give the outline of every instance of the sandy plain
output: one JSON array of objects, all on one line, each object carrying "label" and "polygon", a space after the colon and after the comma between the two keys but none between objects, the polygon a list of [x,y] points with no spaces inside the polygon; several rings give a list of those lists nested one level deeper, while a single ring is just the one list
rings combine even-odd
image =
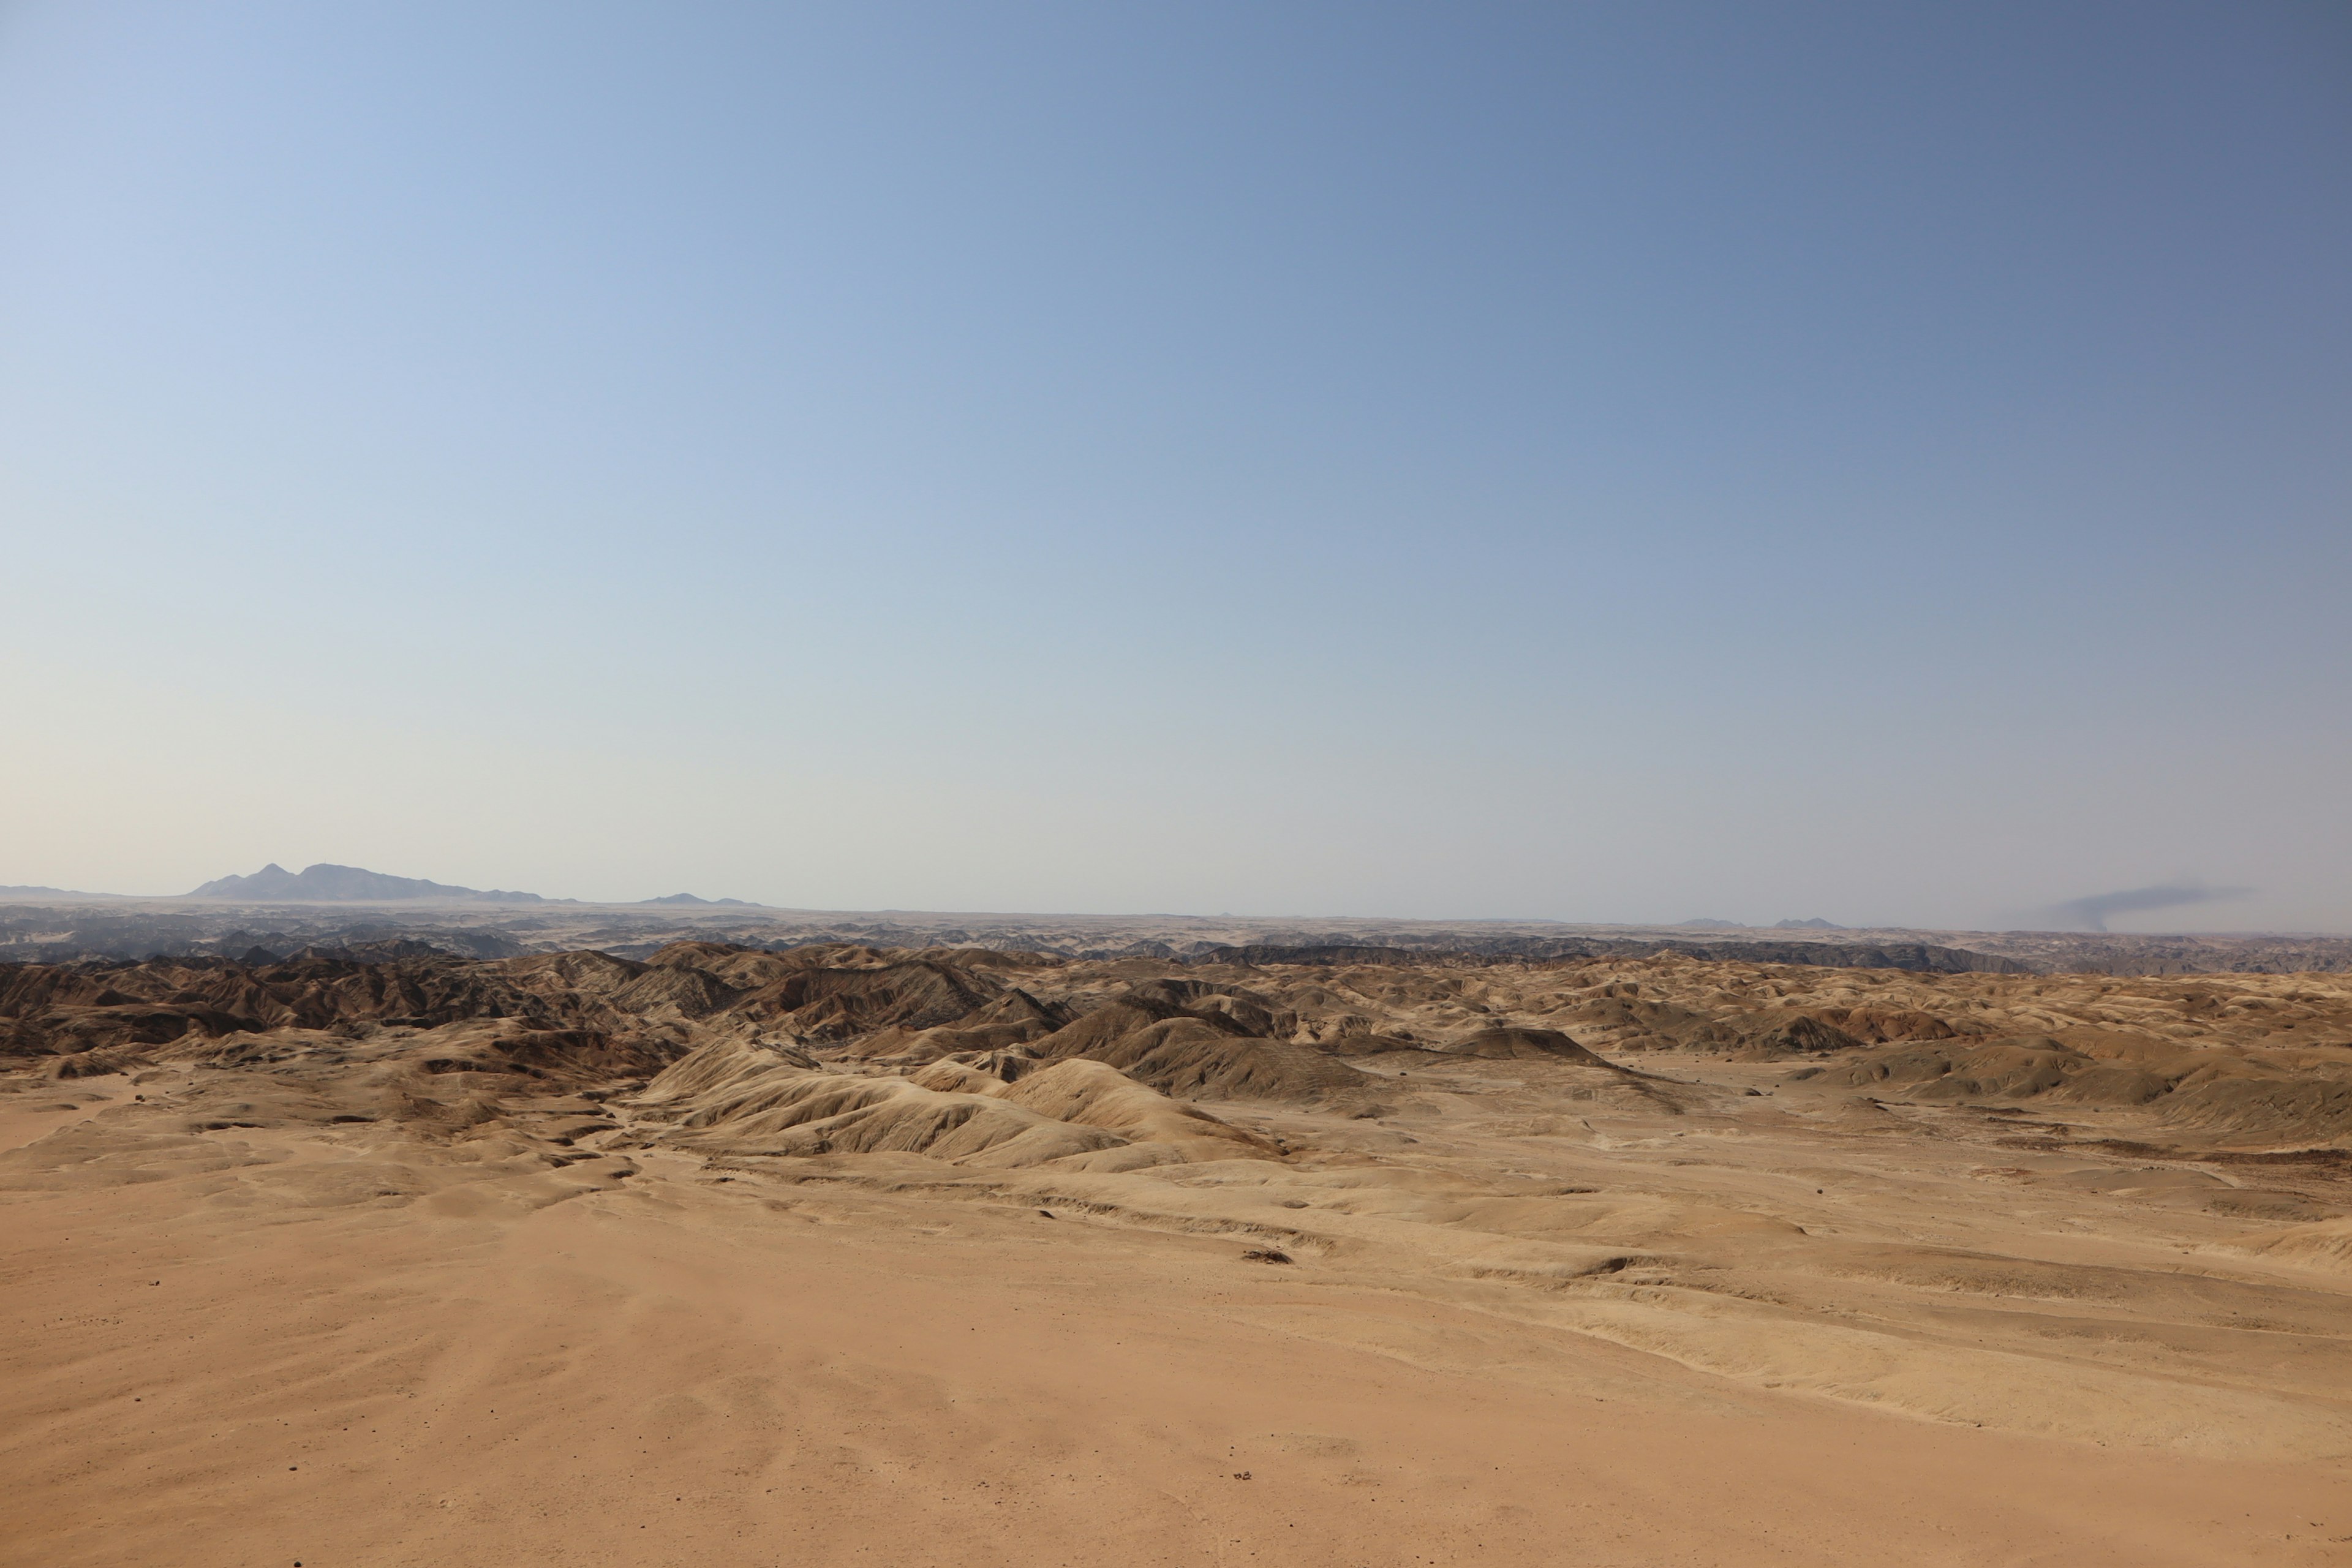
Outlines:
[{"label": "sandy plain", "polygon": [[16,973],[0,1145],[7,1334],[0,1345],[0,1560],[33,1564],[853,1563],[2314,1563],[2352,1562],[2352,1234],[2341,1092],[2352,1084],[2352,984],[2336,976],[2106,977],[1896,974],[1660,961],[1554,966],[1220,968],[837,949],[780,955],[688,942],[646,964],[571,955],[473,964],[141,967]]}]

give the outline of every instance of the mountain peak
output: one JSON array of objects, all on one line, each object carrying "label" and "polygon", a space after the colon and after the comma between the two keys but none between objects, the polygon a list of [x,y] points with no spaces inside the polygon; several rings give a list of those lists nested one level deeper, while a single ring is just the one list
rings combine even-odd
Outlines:
[{"label": "mountain peak", "polygon": [[532,903],[543,901],[538,894],[503,890],[481,890],[328,863],[315,863],[298,874],[289,873],[274,861],[249,876],[229,876],[206,882],[185,896],[230,901],[373,902],[436,900]]}]

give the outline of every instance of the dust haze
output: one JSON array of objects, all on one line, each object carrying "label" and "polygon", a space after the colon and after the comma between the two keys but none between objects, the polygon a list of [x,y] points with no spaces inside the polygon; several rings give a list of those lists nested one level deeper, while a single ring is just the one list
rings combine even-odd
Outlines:
[{"label": "dust haze", "polygon": [[2241,887],[2210,887],[2188,883],[2143,887],[2076,899],[2059,905],[2052,911],[2062,929],[2105,931],[2109,918],[2122,914],[2142,914],[2238,900],[2255,893],[2257,889]]}]

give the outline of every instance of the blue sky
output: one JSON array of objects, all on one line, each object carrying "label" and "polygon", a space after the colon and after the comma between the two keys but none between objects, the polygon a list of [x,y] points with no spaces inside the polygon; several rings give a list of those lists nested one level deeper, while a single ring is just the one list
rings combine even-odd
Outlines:
[{"label": "blue sky", "polygon": [[2352,20],[2335,5],[1007,6],[18,3],[0,12],[0,661],[21,719],[0,764],[5,881],[163,892],[274,858],[612,899],[691,889],[804,906],[2029,923],[2058,902],[2161,883],[2253,889],[2118,925],[2352,930]]}]

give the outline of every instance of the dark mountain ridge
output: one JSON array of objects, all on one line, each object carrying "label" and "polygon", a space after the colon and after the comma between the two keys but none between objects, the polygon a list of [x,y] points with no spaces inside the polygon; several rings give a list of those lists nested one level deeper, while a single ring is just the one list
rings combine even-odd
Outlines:
[{"label": "dark mountain ridge", "polygon": [[364,902],[434,900],[510,903],[539,903],[547,901],[535,893],[504,890],[483,890],[380,873],[358,868],[324,863],[312,864],[299,874],[290,873],[273,862],[250,876],[230,876],[205,882],[186,897],[232,901]]},{"label": "dark mountain ridge", "polygon": [[[380,903],[395,902],[474,902],[528,905],[577,903],[579,900],[551,900],[536,893],[499,889],[484,890],[329,863],[313,864],[299,873],[290,873],[274,862],[248,876],[227,876],[206,882],[185,896],[189,898],[239,902]],[[646,907],[756,908],[738,899],[705,899],[685,891],[635,901]],[[54,890],[35,889],[0,889],[0,894],[37,895]]]}]

